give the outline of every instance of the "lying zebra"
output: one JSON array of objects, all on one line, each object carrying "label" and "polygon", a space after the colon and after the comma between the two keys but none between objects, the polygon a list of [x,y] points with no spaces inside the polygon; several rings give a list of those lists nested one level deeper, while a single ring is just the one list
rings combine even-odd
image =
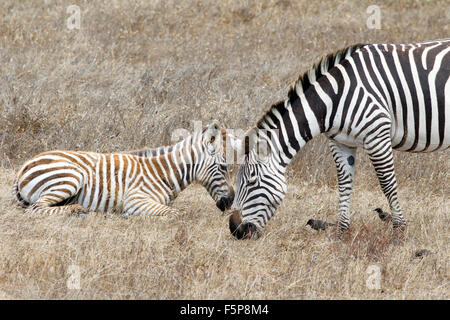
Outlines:
[{"label": "lying zebra", "polygon": [[[197,132],[172,147],[163,147],[151,150],[147,153],[138,150],[129,154],[117,153],[103,153],[68,151],[53,151],[41,153],[25,163],[16,178],[13,189],[15,199],[30,213],[54,213],[85,214],[91,211],[105,212],[113,210],[126,215],[156,215],[177,214],[177,210],[168,206],[185,187],[196,181],[202,184],[216,202],[217,206],[223,211],[231,205],[234,195],[233,189],[228,182],[229,176],[224,154],[225,146],[225,133],[215,123],[199,132]],[[156,151],[158,155],[151,156]]]}]

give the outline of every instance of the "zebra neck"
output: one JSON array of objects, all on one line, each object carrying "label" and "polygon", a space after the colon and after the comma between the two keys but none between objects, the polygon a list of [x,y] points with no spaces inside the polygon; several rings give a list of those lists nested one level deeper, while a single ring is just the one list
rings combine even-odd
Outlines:
[{"label": "zebra neck", "polygon": [[287,99],[272,106],[257,124],[257,128],[265,129],[269,128],[273,130],[278,129],[279,133],[275,142],[280,153],[281,163],[288,164],[295,154],[313,137],[329,130],[334,116],[338,113],[339,99],[344,91],[346,81],[339,75],[347,58],[366,45],[356,44],[328,55],[299,78],[289,92]]},{"label": "zebra neck", "polygon": [[160,155],[152,156],[143,156],[143,161],[147,164],[149,173],[152,173],[169,195],[169,200],[171,201],[191,183],[197,180],[197,175],[194,164],[196,160],[193,156],[191,143],[185,144],[177,144],[169,151],[168,146]]},{"label": "zebra neck", "polygon": [[189,185],[197,180],[197,170],[191,147],[190,146],[174,150],[158,157],[168,159],[167,163],[171,166],[166,169],[168,184],[172,191],[173,198],[175,197]]},{"label": "zebra neck", "polygon": [[275,154],[278,155],[279,161],[283,166],[287,166],[300,149],[304,147],[309,140],[326,131],[326,126],[325,122],[332,108],[333,103],[331,100],[327,103],[322,100],[318,101],[318,96],[308,89],[305,93],[298,94],[294,86],[289,92],[287,99],[272,106],[257,124],[257,128],[270,132],[272,151],[276,150]]}]

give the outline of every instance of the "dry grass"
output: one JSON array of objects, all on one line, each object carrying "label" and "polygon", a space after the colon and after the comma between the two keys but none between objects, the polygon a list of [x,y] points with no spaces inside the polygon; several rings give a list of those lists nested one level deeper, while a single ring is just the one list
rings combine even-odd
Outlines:
[{"label": "dry grass", "polygon": [[[322,55],[353,43],[364,42],[407,42],[449,37],[447,1],[388,1],[381,3],[382,30],[367,30],[365,10],[371,1],[356,6],[353,1],[330,2],[326,1],[221,1],[107,1],[103,3],[83,1],[10,1],[0,3],[0,37],[2,44],[0,57],[0,298],[180,298],[273,298],[364,298],[449,299],[449,152],[424,155],[396,153],[396,167],[400,190],[400,200],[409,223],[406,242],[401,248],[388,245],[390,228],[379,221],[371,209],[387,205],[366,155],[360,151],[352,209],[352,227],[341,244],[329,240],[326,232],[318,233],[303,226],[310,217],[321,217],[332,221],[336,219],[337,201],[335,170],[324,137],[317,138],[306,146],[289,170],[289,194],[259,241],[234,241],[229,234],[226,216],[221,216],[206,192],[198,186],[187,189],[173,205],[188,212],[177,219],[120,219],[93,215],[83,220],[70,217],[29,217],[11,204],[10,188],[15,171],[24,160],[39,152],[57,148],[108,151],[133,149],[170,143],[170,134],[174,128],[192,128],[192,121],[220,119],[227,128],[249,128],[270,104],[284,98],[289,85]],[[71,31],[65,28],[67,6],[77,3],[81,9],[81,29]],[[369,290],[366,286],[368,265],[378,265],[382,271],[382,290]],[[70,264],[81,267],[81,290],[69,290],[66,285]],[[421,259],[412,259],[414,249],[431,249],[432,254]]]},{"label": "dry grass", "polygon": [[[291,185],[284,205],[266,228],[264,236],[257,241],[236,241],[231,237],[227,228],[227,217],[221,215],[208,195],[200,186],[192,187],[176,200],[175,206],[186,209],[187,213],[178,218],[156,219],[135,218],[126,220],[118,217],[105,218],[100,214],[83,219],[61,216],[31,217],[10,205],[9,187],[13,172],[8,170],[1,174],[0,238],[2,244],[0,248],[0,288],[11,298],[50,298],[187,299],[301,299],[305,298],[342,299],[449,299],[448,268],[449,200],[440,195],[430,195],[413,188],[402,188],[401,193],[409,220],[406,244],[400,247],[389,245],[391,227],[380,221],[370,208],[385,201],[379,191],[356,189],[358,197],[353,206],[354,216],[353,225],[341,244],[328,239],[329,232],[317,232],[305,226],[307,219],[314,216],[334,218],[336,191],[330,187],[312,188],[307,184]],[[371,264],[381,268],[381,290],[370,290],[366,287],[367,269]],[[81,271],[81,290],[69,290],[66,285],[69,265],[78,265]],[[414,250],[427,248],[433,253],[421,259],[413,258]]]}]

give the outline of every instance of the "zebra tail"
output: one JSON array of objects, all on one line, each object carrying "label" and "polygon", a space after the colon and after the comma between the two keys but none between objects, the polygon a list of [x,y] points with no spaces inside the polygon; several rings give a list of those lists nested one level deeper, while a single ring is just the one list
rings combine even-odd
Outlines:
[{"label": "zebra tail", "polygon": [[19,189],[18,181],[16,180],[14,181],[13,190],[13,197],[18,204],[23,208],[27,208],[30,204],[22,198],[20,194]]}]

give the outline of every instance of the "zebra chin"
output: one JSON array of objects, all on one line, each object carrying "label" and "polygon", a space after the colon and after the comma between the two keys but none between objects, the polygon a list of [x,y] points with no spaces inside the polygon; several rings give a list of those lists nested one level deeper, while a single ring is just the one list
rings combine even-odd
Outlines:
[{"label": "zebra chin", "polygon": [[257,240],[261,235],[261,231],[257,228],[255,224],[248,222],[243,222],[240,214],[238,210],[234,210],[230,216],[229,221],[229,226],[231,234],[238,240],[250,239]]}]

